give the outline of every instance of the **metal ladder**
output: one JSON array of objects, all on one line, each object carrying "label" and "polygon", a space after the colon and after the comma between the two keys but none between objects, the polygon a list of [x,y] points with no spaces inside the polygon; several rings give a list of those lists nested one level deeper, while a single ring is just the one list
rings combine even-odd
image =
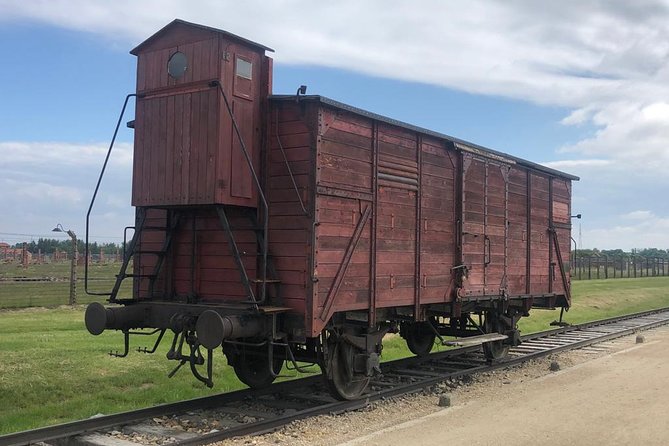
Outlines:
[{"label": "metal ladder", "polygon": [[[249,300],[244,303],[253,304],[257,309],[257,306],[268,303],[269,297],[267,290],[267,285],[275,286],[273,296],[275,297],[279,295],[279,289],[280,281],[276,270],[273,263],[266,242],[267,228],[258,226],[258,220],[250,208],[246,211],[246,215],[251,223],[251,228],[236,228],[231,225],[226,210],[226,206],[221,205],[215,208],[222,226],[225,232],[229,247],[235,263],[240,274],[240,279]],[[240,250],[235,239],[234,232],[239,230],[246,231],[251,231],[255,234],[257,251],[255,253],[256,258],[257,278],[250,278],[243,261],[243,254]]]},{"label": "metal ladder", "polygon": [[[157,279],[164,264],[165,258],[172,244],[174,238],[174,234],[180,223],[181,215],[179,212],[171,210],[167,211],[165,226],[149,226],[145,225],[147,212],[149,208],[137,207],[137,222],[135,227],[126,227],[124,233],[124,258],[119,272],[116,276],[116,280],[109,298],[109,303],[120,303],[121,301],[117,297],[123,282],[126,278],[149,278],[149,284],[148,294],[151,298],[154,293],[154,287]],[[157,256],[157,260],[152,272],[150,274],[132,273],[128,273],[127,269],[131,261],[136,254],[153,255]],[[164,232],[165,236],[160,249],[154,250],[138,249],[138,244],[141,249],[141,235],[148,231],[155,231]],[[126,239],[125,235],[128,229],[134,229],[135,231],[130,243],[126,245]]]}]

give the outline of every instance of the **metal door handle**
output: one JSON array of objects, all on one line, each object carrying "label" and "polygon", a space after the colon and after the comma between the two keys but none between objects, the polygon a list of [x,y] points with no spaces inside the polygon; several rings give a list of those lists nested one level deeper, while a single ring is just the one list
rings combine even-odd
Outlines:
[{"label": "metal door handle", "polygon": [[486,235],[484,235],[484,266],[488,266],[491,262],[491,242],[490,238]]}]

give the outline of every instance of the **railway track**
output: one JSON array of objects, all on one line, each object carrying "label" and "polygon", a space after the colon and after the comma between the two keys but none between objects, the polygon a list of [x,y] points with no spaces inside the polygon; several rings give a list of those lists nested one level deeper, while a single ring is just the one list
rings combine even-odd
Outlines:
[{"label": "railway track", "polygon": [[521,345],[510,349],[509,356],[504,360],[491,364],[486,362],[479,346],[454,349],[432,354],[424,358],[412,357],[382,364],[382,374],[372,381],[366,394],[356,401],[336,401],[330,396],[320,375],[275,384],[261,391],[244,390],[53,426],[0,436],[0,445],[21,445],[41,442],[48,445],[93,445],[125,438],[141,438],[142,443],[153,442],[158,444],[199,445],[237,436],[262,433],[274,430],[295,420],[317,415],[342,412],[364,407],[373,401],[417,391],[450,379],[514,366],[533,359],[566,350],[576,349],[659,326],[669,324],[669,308],[661,309],[556,329],[525,336]]}]

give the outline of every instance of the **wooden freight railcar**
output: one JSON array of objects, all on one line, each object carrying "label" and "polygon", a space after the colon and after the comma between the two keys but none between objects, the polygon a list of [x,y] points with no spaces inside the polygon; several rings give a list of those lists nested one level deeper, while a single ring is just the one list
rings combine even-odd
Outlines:
[{"label": "wooden freight railcar", "polygon": [[[168,358],[189,364],[196,377],[211,386],[212,351],[220,346],[241,380],[253,388],[272,383],[285,360],[319,363],[335,395],[346,399],[360,395],[378,366],[384,334],[399,331],[414,354],[429,354],[436,337],[453,336],[481,343],[488,358],[497,359],[520,340],[516,322],[532,308],[570,307],[569,251],[570,243],[571,183],[576,177],[451,137],[377,115],[319,96],[271,95],[271,60],[264,53],[270,49],[223,31],[176,20],[134,50],[138,63],[133,200],[137,215],[135,231],[109,301],[123,306],[90,305],[86,315],[87,328],[95,335],[106,329],[123,330],[126,341],[134,328],[155,328],[162,335],[170,329],[174,335]],[[133,296],[119,296],[122,281],[133,278]],[[206,373],[198,369],[207,360]]]}]

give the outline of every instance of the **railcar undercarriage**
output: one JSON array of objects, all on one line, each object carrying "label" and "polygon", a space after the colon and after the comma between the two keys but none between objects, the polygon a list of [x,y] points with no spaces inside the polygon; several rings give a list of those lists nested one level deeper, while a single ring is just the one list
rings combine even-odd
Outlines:
[{"label": "railcar undercarriage", "polygon": [[380,371],[384,336],[388,333],[399,333],[412,353],[421,356],[428,355],[436,343],[446,346],[481,344],[486,358],[491,361],[502,359],[510,347],[521,343],[517,323],[522,315],[522,300],[518,306],[502,305],[502,301],[479,302],[471,311],[454,316],[438,307],[425,309],[426,319],[418,322],[412,315],[403,314],[403,307],[380,311],[386,320],[370,329],[364,311],[336,314],[319,338],[296,339],[289,334],[295,332],[289,318],[284,318],[287,309],[278,307],[260,307],[256,310],[244,305],[195,305],[153,301],[129,303],[123,306],[109,307],[94,302],[87,308],[85,320],[89,333],[97,335],[107,329],[120,330],[124,336],[124,351],[109,353],[113,356],[124,357],[129,353],[131,335],[158,335],[152,348],[137,348],[140,353],[155,353],[166,334],[172,334],[171,345],[165,357],[178,363],[168,376],[173,377],[181,367],[187,364],[195,377],[209,387],[214,385],[212,374],[214,351],[220,347],[240,381],[254,389],[269,386],[281,372],[286,361],[292,370],[308,371],[308,364],[318,364],[333,395],[340,399],[355,399],[364,392],[371,378]]}]

